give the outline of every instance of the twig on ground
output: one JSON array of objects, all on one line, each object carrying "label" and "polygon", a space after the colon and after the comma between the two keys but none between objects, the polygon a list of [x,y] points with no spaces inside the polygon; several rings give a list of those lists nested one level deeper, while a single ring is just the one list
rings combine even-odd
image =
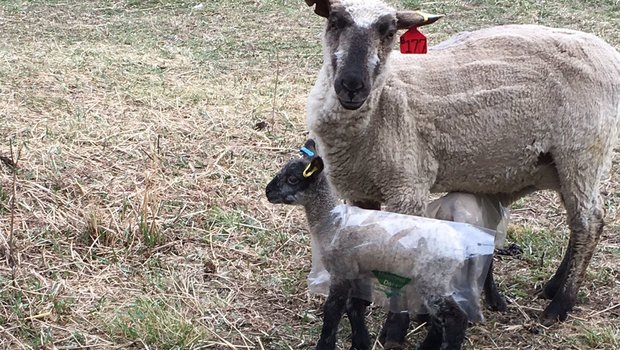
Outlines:
[{"label": "twig on ground", "polygon": [[592,318],[593,317],[620,307],[620,303],[613,305],[607,308],[606,309],[591,313],[588,317],[588,318]]},{"label": "twig on ground", "polygon": [[519,311],[524,317],[527,320],[525,321],[530,321],[531,319],[527,313],[525,312],[523,307],[516,302],[517,301],[507,296],[506,297],[510,303],[516,306]]},{"label": "twig on ground", "polygon": [[12,172],[12,191],[10,206],[9,236],[8,243],[9,248],[8,263],[12,270],[12,280],[13,286],[16,286],[16,268],[18,264],[18,260],[15,243],[15,208],[17,188],[17,165],[21,151],[21,146],[15,153],[13,142],[11,139],[10,144],[10,150],[11,158],[10,160]]}]

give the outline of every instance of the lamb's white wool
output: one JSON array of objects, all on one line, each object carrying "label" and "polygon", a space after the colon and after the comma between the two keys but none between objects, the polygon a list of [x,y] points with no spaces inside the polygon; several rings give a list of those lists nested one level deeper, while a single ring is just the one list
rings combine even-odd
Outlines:
[{"label": "lamb's white wool", "polygon": [[334,55],[336,58],[338,64],[342,64],[344,62],[345,54],[346,56],[346,51],[339,49],[334,54]]},{"label": "lamb's white wool", "polygon": [[355,23],[362,28],[368,28],[379,18],[384,15],[394,14],[396,10],[379,1],[373,0],[344,0],[340,2],[345,7],[347,12],[351,15]]}]

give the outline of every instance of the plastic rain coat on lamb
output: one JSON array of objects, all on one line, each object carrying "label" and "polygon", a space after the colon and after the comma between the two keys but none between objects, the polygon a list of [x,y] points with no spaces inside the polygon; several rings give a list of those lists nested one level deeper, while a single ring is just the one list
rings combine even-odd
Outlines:
[{"label": "plastic rain coat on lamb", "polygon": [[327,295],[330,283],[338,279],[355,280],[356,290],[353,296],[389,307],[392,312],[410,311],[417,313],[428,313],[428,305],[435,297],[452,296],[473,323],[481,321],[480,294],[491,261],[494,248],[494,231],[467,224],[365,209],[340,204],[332,210],[331,223],[324,225],[332,230],[335,226],[335,232],[318,232],[312,238],[312,269],[308,279],[310,292]]}]

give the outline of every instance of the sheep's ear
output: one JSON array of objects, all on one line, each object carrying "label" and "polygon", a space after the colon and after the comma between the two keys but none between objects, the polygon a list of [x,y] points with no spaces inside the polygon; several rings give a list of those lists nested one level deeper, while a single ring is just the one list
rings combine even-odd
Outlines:
[{"label": "sheep's ear", "polygon": [[445,16],[443,15],[439,15],[429,14],[419,11],[398,11],[396,15],[397,19],[397,29],[408,29],[412,27],[417,27],[425,25],[431,24]]},{"label": "sheep's ear", "polygon": [[316,5],[315,8],[314,12],[318,15],[322,17],[328,18],[329,17],[330,9],[330,5],[331,5],[329,0],[305,0],[306,4],[310,6]]},{"label": "sheep's ear", "polygon": [[323,171],[324,167],[323,161],[322,161],[321,157],[317,156],[312,159],[312,160],[305,169],[303,173],[304,178],[309,178],[315,175],[319,174]]},{"label": "sheep's ear", "polygon": [[302,155],[308,158],[312,158],[316,156],[317,152],[316,151],[316,145],[313,139],[308,139],[303,146],[299,150]]}]

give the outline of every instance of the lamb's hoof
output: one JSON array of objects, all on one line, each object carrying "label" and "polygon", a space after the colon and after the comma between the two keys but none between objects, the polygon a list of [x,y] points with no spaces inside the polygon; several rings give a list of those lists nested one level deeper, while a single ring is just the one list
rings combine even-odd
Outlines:
[{"label": "lamb's hoof", "polygon": [[363,334],[365,335],[361,337],[359,336],[355,338],[357,339],[352,339],[352,343],[350,349],[348,350],[368,350],[372,348],[372,343],[369,335],[367,334]]},{"label": "lamb's hoof", "polygon": [[427,344],[423,343],[416,346],[415,350],[440,350],[442,345],[441,343],[437,344]]},{"label": "lamb's hoof", "polygon": [[383,348],[386,350],[390,350],[388,349],[395,350],[399,350],[406,349],[407,347],[407,342],[399,343],[395,341],[386,341],[384,345],[383,343]]},{"label": "lamb's hoof", "polygon": [[493,298],[489,298],[489,299],[484,301],[488,310],[498,312],[503,312],[507,311],[508,306],[506,300],[503,296],[498,294],[498,295]]},{"label": "lamb's hoof", "polygon": [[380,344],[383,346],[383,349],[392,349],[397,350],[402,349],[406,349],[407,342],[406,341],[400,342],[392,340],[387,340],[386,342],[386,336],[385,327],[381,332],[378,339]]}]

